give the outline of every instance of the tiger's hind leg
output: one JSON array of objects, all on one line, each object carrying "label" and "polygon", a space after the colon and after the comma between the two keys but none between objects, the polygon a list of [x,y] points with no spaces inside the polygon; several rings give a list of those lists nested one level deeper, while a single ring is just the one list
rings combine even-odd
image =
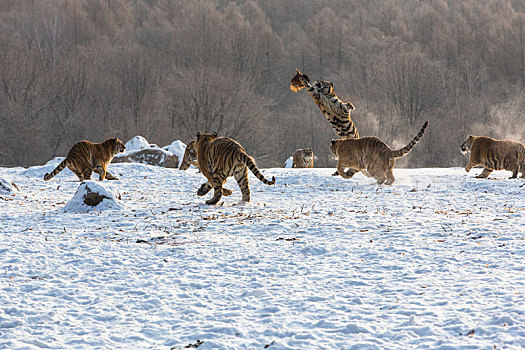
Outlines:
[{"label": "tiger's hind leg", "polygon": [[491,174],[493,170],[492,170],[485,168],[484,168],[482,172],[482,173],[478,174],[480,175],[475,176],[475,178],[486,178]]},{"label": "tiger's hind leg", "polygon": [[92,173],[92,169],[87,169],[82,173],[83,179],[84,180],[91,180]]},{"label": "tiger's hind leg", "polygon": [[250,200],[250,192],[248,176],[247,168],[248,167],[244,166],[242,168],[238,168],[234,174],[234,177],[237,182],[242,193],[242,201],[245,202],[249,202]]},{"label": "tiger's hind leg", "polygon": [[74,166],[68,166],[69,169],[78,177],[81,182],[84,180],[84,175],[82,171],[78,169]]},{"label": "tiger's hind leg", "polygon": [[219,201],[222,197],[223,193],[223,187],[222,189],[223,183],[226,181],[221,176],[217,174],[213,174],[213,176],[212,185],[214,190],[214,194],[212,198],[207,201],[206,200],[206,204],[213,205],[219,202]]},{"label": "tiger's hind leg", "polygon": [[99,181],[103,181],[105,179],[106,175],[106,171],[101,165],[97,165],[94,170],[100,177],[99,176]]}]

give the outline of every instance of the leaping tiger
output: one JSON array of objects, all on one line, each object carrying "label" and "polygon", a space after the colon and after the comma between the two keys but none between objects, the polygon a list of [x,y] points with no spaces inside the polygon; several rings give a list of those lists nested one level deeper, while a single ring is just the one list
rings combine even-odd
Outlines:
[{"label": "leaping tiger", "polygon": [[350,117],[350,112],[355,109],[352,103],[346,103],[340,100],[334,92],[332,82],[320,80],[316,81],[313,87],[309,82],[309,77],[296,69],[297,74],[292,78],[290,88],[292,91],[297,92],[306,87],[308,93],[319,107],[334,129],[339,138],[359,138],[359,134],[355,125]]}]

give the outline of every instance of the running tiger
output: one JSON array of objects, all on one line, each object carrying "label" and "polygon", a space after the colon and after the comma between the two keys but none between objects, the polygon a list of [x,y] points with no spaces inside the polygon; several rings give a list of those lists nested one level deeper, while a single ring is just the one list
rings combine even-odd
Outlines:
[{"label": "running tiger", "polygon": [[292,78],[290,88],[293,92],[297,92],[306,87],[309,94],[319,107],[334,129],[339,138],[359,138],[358,132],[353,122],[350,117],[350,111],[354,110],[353,104],[344,102],[339,99],[334,92],[332,82],[319,80],[312,86],[309,82],[309,77],[296,69],[297,74]]},{"label": "running tiger", "polygon": [[313,152],[312,148],[306,148],[302,149],[299,149],[294,152],[292,156],[293,161],[292,166],[292,168],[313,168]]},{"label": "running tiger", "polygon": [[[365,175],[370,176],[376,179],[379,185],[383,184],[390,185],[396,180],[393,174],[393,169],[395,165],[396,158],[400,158],[410,152],[423,135],[428,125],[428,120],[423,126],[419,132],[409,144],[402,148],[394,151],[385,143],[380,139],[376,137],[365,137],[358,139],[344,139],[332,140],[330,148],[333,154],[338,160],[337,169],[339,174],[344,178],[350,178],[357,172],[362,171]],[[347,172],[343,170],[349,168]]]},{"label": "running tiger", "polygon": [[[179,170],[184,170],[184,171],[188,169],[190,165],[193,165],[199,169],[198,172],[200,172],[200,169],[197,160],[197,152],[195,148],[195,140],[191,140],[186,146],[184,154],[183,159],[179,168]],[[231,195],[233,191],[226,188],[223,188],[223,195],[227,196]]]},{"label": "running tiger", "polygon": [[66,158],[50,173],[46,173],[44,177],[45,182],[49,180],[56,175],[66,167],[67,167],[76,174],[80,181],[86,180],[90,180],[93,171],[99,174],[101,181],[105,179],[112,180],[119,180],[107,170],[108,166],[115,154],[120,153],[125,151],[126,147],[117,137],[113,139],[109,139],[101,143],[95,143],[88,141],[80,141],[73,145]]},{"label": "running tiger", "polygon": [[256,166],[253,158],[248,155],[240,144],[232,139],[225,137],[217,137],[217,133],[209,134],[202,134],[198,132],[195,147],[197,151],[197,159],[201,171],[208,180],[208,182],[202,184],[197,193],[199,196],[203,196],[213,188],[215,193],[212,198],[206,201],[206,204],[216,204],[221,198],[224,193],[223,185],[229,176],[233,176],[237,182],[242,193],[242,202],[250,202],[250,192],[247,169],[248,167],[256,177],[262,182],[268,185],[275,185],[275,177],[270,181],[266,179]]},{"label": "running tiger", "polygon": [[482,165],[484,168],[481,174],[477,175],[476,178],[486,178],[491,174],[493,170],[505,170],[513,172],[511,178],[517,178],[518,172],[522,173],[522,178],[525,178],[525,145],[519,142],[510,140],[499,140],[489,137],[468,135],[466,139],[460,147],[461,152],[464,154],[470,153],[469,161],[465,168],[467,174],[475,165]]}]

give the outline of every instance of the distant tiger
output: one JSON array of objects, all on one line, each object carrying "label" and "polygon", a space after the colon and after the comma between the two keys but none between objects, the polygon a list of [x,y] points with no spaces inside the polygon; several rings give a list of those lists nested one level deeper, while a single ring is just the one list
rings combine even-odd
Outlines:
[{"label": "distant tiger", "polygon": [[510,140],[499,140],[489,137],[468,135],[466,139],[460,147],[462,154],[470,153],[469,161],[465,168],[467,174],[475,165],[482,165],[485,169],[475,178],[486,178],[491,174],[493,170],[505,170],[513,172],[511,178],[517,178],[518,172],[522,173],[522,178],[525,178],[525,145],[519,142]]},{"label": "distant tiger", "polygon": [[191,140],[187,145],[185,149],[184,156],[179,168],[181,170],[187,170],[191,164],[198,168],[197,155],[197,153],[195,147],[195,140]]},{"label": "distant tiger", "polygon": [[[183,159],[179,168],[179,170],[186,170],[188,169],[190,165],[194,165],[195,167],[199,168],[198,162],[197,159],[197,152],[195,148],[195,144],[196,140],[191,140],[186,146],[184,154]],[[223,187],[223,195],[228,196],[232,194],[232,190]],[[200,173],[200,168],[199,171]]]},{"label": "distant tiger", "polygon": [[[419,132],[409,144],[398,150],[392,150],[387,144],[377,137],[365,137],[358,139],[344,139],[332,140],[330,149],[334,155],[338,159],[337,168],[339,174],[344,178],[350,178],[357,172],[362,171],[366,175],[370,176],[376,179],[379,184],[391,185],[395,180],[393,173],[396,159],[408,154],[422,137],[428,125],[428,120],[423,126]],[[345,168],[349,169],[345,173]]]},{"label": "distant tiger", "polygon": [[44,177],[45,182],[49,180],[65,168],[68,167],[72,172],[76,174],[80,181],[86,180],[90,180],[93,171],[99,174],[101,180],[107,179],[110,180],[118,180],[118,178],[112,175],[107,168],[115,154],[120,153],[125,151],[126,147],[117,137],[113,139],[109,139],[101,143],[95,143],[88,141],[80,141],[73,145],[66,158],[50,173],[46,173]]},{"label": "distant tiger", "polygon": [[350,117],[350,112],[355,109],[352,103],[346,103],[340,100],[334,92],[332,82],[319,80],[312,86],[309,82],[309,76],[297,70],[297,74],[292,78],[290,88],[292,91],[297,92],[306,87],[309,94],[319,107],[334,129],[339,138],[359,138],[359,134],[353,122]]},{"label": "distant tiger", "polygon": [[248,155],[240,144],[234,140],[226,137],[217,137],[217,133],[209,134],[202,134],[198,132],[195,147],[197,151],[197,158],[200,169],[203,174],[209,181],[202,184],[197,193],[199,196],[203,196],[213,188],[214,192],[214,196],[205,203],[208,204],[216,204],[221,198],[223,194],[223,185],[229,176],[233,176],[237,182],[242,193],[242,202],[250,202],[250,192],[247,169],[248,167],[259,180],[268,185],[275,185],[275,177],[270,181],[266,179],[256,166],[253,158]]},{"label": "distant tiger", "polygon": [[306,148],[302,149],[299,149],[294,152],[292,156],[293,161],[292,166],[294,168],[313,168],[313,152],[312,148]]}]

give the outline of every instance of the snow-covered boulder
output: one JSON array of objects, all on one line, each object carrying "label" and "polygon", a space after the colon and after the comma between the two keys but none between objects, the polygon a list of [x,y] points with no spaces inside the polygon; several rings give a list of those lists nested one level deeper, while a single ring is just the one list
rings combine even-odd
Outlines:
[{"label": "snow-covered boulder", "polygon": [[128,152],[121,154],[117,155],[113,158],[112,163],[138,163],[154,165],[169,168],[178,168],[179,162],[179,158],[171,153],[167,151],[160,148],[151,148],[132,152]]},{"label": "snow-covered boulder", "polygon": [[79,186],[76,193],[63,209],[67,212],[86,212],[92,210],[119,210],[124,209],[124,205],[121,201],[121,196],[119,192],[108,185],[90,180],[91,181],[83,181]]},{"label": "snow-covered boulder", "polygon": [[0,194],[4,194],[5,195],[10,194],[14,194],[18,192],[19,192],[18,186],[16,184],[5,179],[0,178]]},{"label": "snow-covered boulder", "polygon": [[185,150],[186,148],[186,144],[178,140],[177,140],[168,145],[164,147],[163,148],[163,149],[170,152],[176,156],[179,160],[179,166],[183,159]]},{"label": "snow-covered boulder", "polygon": [[284,168],[292,168],[293,164],[293,157],[289,157],[285,162],[284,164]]},{"label": "snow-covered boulder", "polygon": [[179,159],[182,159],[173,154],[171,151],[161,148],[154,144],[149,144],[145,138],[141,136],[136,136],[125,144],[126,148],[126,152],[117,155],[113,158],[112,163],[139,163],[160,166],[170,168],[178,168],[179,164]]},{"label": "snow-covered boulder", "polygon": [[150,144],[148,142],[144,137],[140,136],[137,135],[128,141],[125,145],[126,148],[126,152],[130,152],[137,151],[144,149],[148,149],[150,148]]}]

